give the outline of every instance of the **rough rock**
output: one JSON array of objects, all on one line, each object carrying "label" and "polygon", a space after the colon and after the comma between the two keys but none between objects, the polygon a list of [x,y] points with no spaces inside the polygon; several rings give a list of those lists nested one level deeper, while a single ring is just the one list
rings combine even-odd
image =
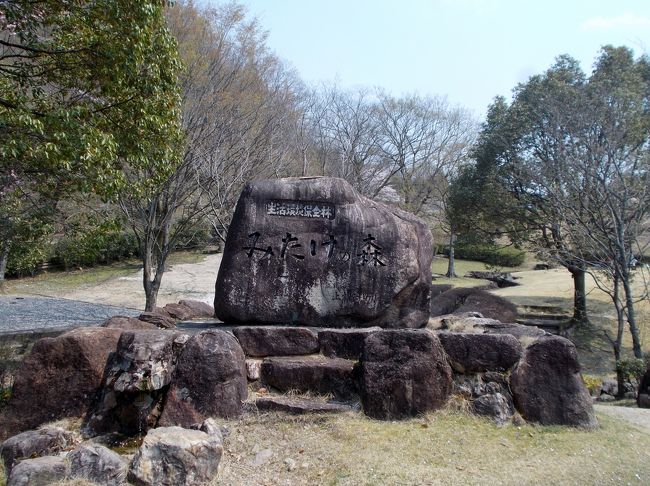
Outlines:
[{"label": "rough rock", "polygon": [[478,415],[490,417],[497,425],[502,425],[508,422],[513,418],[515,411],[512,396],[509,389],[507,375],[496,372],[488,372],[468,375],[457,374],[454,378],[454,393],[460,395],[471,403],[471,410]]},{"label": "rough rock", "polygon": [[247,398],[247,379],[244,353],[236,339],[229,333],[219,330],[207,330],[193,336],[187,343],[179,358],[160,419],[159,426],[176,425],[188,427],[194,423],[201,422],[210,416],[223,417],[234,417],[241,414],[243,401]]},{"label": "rough rock", "polygon": [[637,398],[637,404],[639,408],[650,408],[650,394],[642,393],[640,393]]},{"label": "rough rock", "polygon": [[364,413],[371,417],[384,420],[408,418],[429,411],[437,409],[444,405],[452,389],[452,370],[447,362],[444,350],[437,337],[429,330],[385,330],[371,334],[366,339],[360,369],[360,395]]},{"label": "rough rock", "polygon": [[171,303],[166,305],[162,308],[173,318],[180,321],[192,319],[193,315],[193,312],[191,308],[182,304]]},{"label": "rough rock", "polygon": [[155,425],[160,414],[165,391],[170,382],[179,356],[185,344],[189,338],[188,334],[170,331],[156,330],[158,331],[125,331],[120,338],[115,355],[109,364],[101,399],[89,417],[85,428],[86,434],[93,435],[108,432],[117,432],[132,434],[140,433]]},{"label": "rough rock", "polygon": [[537,327],[513,323],[506,323],[490,318],[485,318],[481,313],[469,311],[456,314],[449,314],[432,317],[428,320],[427,328],[433,330],[438,331],[442,330],[460,333],[493,334],[508,334],[513,336],[520,340],[524,340],[549,335],[547,332]]},{"label": "rough rock", "polygon": [[310,329],[302,327],[258,326],[252,327],[238,327],[233,329],[233,333],[239,341],[246,356],[260,357],[271,356],[283,356],[313,354],[319,352],[319,343],[317,333]]},{"label": "rough rock", "polygon": [[566,425],[587,428],[594,428],[598,425],[594,412],[591,397],[581,377],[576,348],[569,340],[556,336],[541,337],[525,349],[522,357],[511,373],[510,384],[516,408],[526,420],[540,423],[544,425]]},{"label": "rough rock", "polygon": [[514,414],[514,409],[511,398],[499,392],[482,395],[476,398],[472,405],[473,412],[478,415],[486,416],[491,418],[499,425],[503,425],[511,420]]},{"label": "rough rock", "polygon": [[155,330],[159,328],[155,325],[145,321],[138,319],[129,317],[121,316],[116,316],[109,319],[102,324],[102,327],[109,328],[124,330]]},{"label": "rough rock", "polygon": [[514,277],[511,273],[507,272],[479,271],[471,271],[466,273],[465,277],[488,280],[496,283],[499,288],[511,287],[521,285],[516,281],[518,277]]},{"label": "rough rock", "polygon": [[92,405],[101,389],[104,373],[109,356],[115,350],[122,331],[117,329],[91,327],[93,328],[78,328],[53,338],[43,338],[35,343],[30,355],[25,359],[17,372],[10,400],[0,415],[0,439],[60,418],[84,415]]},{"label": "rough rock", "polygon": [[600,391],[601,394],[605,394],[610,395],[615,397],[618,393],[618,384],[616,380],[610,379],[605,379],[602,383]]},{"label": "rough rock", "polygon": [[138,318],[138,320],[154,325],[156,328],[165,329],[171,329],[176,328],[176,320],[170,316],[166,313],[156,312],[142,312]]},{"label": "rough rock", "polygon": [[518,315],[516,306],[509,301],[503,298],[492,294],[484,290],[475,288],[454,288],[442,293],[431,301],[431,316],[437,316],[454,313],[475,312],[481,313],[484,317],[497,320],[503,323],[515,323]]},{"label": "rough rock", "polygon": [[282,392],[286,392],[291,390],[301,392],[311,392],[319,394],[331,394],[338,398],[345,399],[351,398],[357,390],[353,378],[353,371],[354,363],[348,360],[337,358],[311,357],[297,357],[295,358],[268,358],[263,361],[261,369],[261,380],[265,385],[270,386]]},{"label": "rough rock", "polygon": [[55,454],[72,446],[74,442],[74,436],[70,433],[59,427],[49,427],[41,429],[27,431],[9,438],[0,447],[0,454],[4,463],[5,471],[8,475],[16,462],[22,459],[38,457]]},{"label": "rough rock", "polygon": [[214,318],[214,308],[210,305],[206,303],[200,301],[188,299],[179,300],[179,304],[184,306],[188,308],[192,311],[192,319],[209,318]]},{"label": "rough rock", "polygon": [[67,464],[63,456],[46,456],[42,457],[23,460],[14,467],[10,474],[7,482],[7,486],[47,486],[58,481],[64,480],[67,474]]},{"label": "rough rock", "polygon": [[338,403],[333,403],[315,399],[307,399],[292,397],[272,396],[261,397],[256,400],[255,404],[258,410],[265,411],[277,411],[286,412],[291,414],[332,413],[339,413],[353,410],[349,405]]},{"label": "rough rock", "polygon": [[133,458],[128,475],[128,480],[136,485],[157,486],[176,486],[204,484],[215,479],[223,450],[221,435],[210,435],[202,431],[185,429],[180,427],[161,427],[149,431],[141,446]]},{"label": "rough rock", "polygon": [[107,486],[116,486],[124,484],[128,468],[128,462],[122,456],[99,444],[85,443],[77,447],[67,455],[67,459],[69,466],[69,476],[72,478],[82,478],[91,482]]},{"label": "rough rock", "polygon": [[472,373],[488,371],[505,371],[515,365],[522,355],[523,349],[519,341],[513,336],[505,334],[481,334],[440,332],[438,336],[453,369],[460,373]]},{"label": "rough rock", "polygon": [[370,328],[334,329],[325,329],[318,332],[318,337],[322,354],[329,357],[336,357],[348,359],[358,360],[362,353],[365,339],[369,334],[382,330],[378,327]]},{"label": "rough rock", "polygon": [[296,324],[333,327],[422,327],[429,315],[431,277],[432,237],[427,225],[415,216],[361,196],[345,180],[325,177],[309,177],[250,182],[243,189],[230,227],[216,284],[215,314],[225,322],[240,323]]},{"label": "rough rock", "polygon": [[261,368],[262,360],[256,359],[246,359],[246,368],[247,376],[248,380],[252,381],[256,381],[260,379]]}]

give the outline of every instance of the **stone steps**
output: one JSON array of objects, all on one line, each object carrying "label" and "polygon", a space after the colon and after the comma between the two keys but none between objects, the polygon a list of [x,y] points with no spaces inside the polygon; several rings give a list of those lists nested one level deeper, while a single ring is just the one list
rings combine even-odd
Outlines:
[{"label": "stone steps", "polygon": [[262,411],[275,411],[284,412],[296,415],[307,414],[336,413],[341,413],[353,411],[353,407],[347,404],[334,402],[330,402],[315,398],[308,398],[285,396],[264,396],[256,399],[254,403],[257,410]]},{"label": "stone steps", "polygon": [[320,355],[312,356],[288,357],[279,357],[265,358],[262,362],[260,369],[260,380],[263,385],[284,393],[292,391],[303,393],[311,393],[319,395],[330,395],[341,400],[349,400],[355,397],[357,392],[356,386],[353,376],[354,361],[338,358],[327,358]]}]

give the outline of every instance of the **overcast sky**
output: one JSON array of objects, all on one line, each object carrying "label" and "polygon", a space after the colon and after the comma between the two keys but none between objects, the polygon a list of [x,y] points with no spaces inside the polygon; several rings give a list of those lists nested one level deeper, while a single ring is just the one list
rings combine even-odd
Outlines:
[{"label": "overcast sky", "polygon": [[422,95],[446,95],[451,103],[462,104],[483,118],[487,106],[496,95],[509,96],[514,85],[548,68],[558,54],[567,53],[581,61],[583,69],[589,72],[600,47],[605,44],[626,45],[634,49],[636,55],[650,52],[650,0],[304,0],[240,0],[269,32],[268,45],[308,82],[336,81],[343,87],[381,87],[395,95],[416,92]]}]

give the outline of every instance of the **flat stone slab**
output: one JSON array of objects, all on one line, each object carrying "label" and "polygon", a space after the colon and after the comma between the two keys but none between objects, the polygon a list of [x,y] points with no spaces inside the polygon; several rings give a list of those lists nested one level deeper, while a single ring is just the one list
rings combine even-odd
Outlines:
[{"label": "flat stone slab", "polygon": [[490,371],[504,371],[513,367],[522,355],[523,349],[518,339],[508,334],[484,334],[439,332],[437,335],[449,359],[452,368],[459,373],[472,373]]},{"label": "flat stone slab", "polygon": [[353,361],[337,358],[313,357],[300,357],[290,358],[267,358],[263,361],[260,374],[262,383],[286,393],[291,390],[303,393],[308,392],[325,395],[330,394],[340,399],[350,399],[356,392],[356,387],[353,378]]},{"label": "flat stone slab", "polygon": [[328,357],[335,357],[358,360],[363,352],[365,338],[369,335],[382,329],[378,327],[372,327],[370,328],[327,329],[323,329],[318,332],[318,337],[320,344],[322,354]]},{"label": "flat stone slab", "polygon": [[317,353],[320,348],[318,334],[313,330],[303,327],[259,326],[253,327],[236,327],[231,331],[239,341],[246,356],[259,357],[276,356],[307,355]]},{"label": "flat stone slab", "polygon": [[27,332],[38,330],[92,326],[101,324],[109,318],[119,315],[131,317],[137,317],[141,311],[127,308],[57,298],[24,296],[0,296],[0,334]]},{"label": "flat stone slab", "polygon": [[257,410],[268,411],[277,411],[295,414],[320,413],[339,413],[353,411],[351,406],[340,403],[333,403],[315,399],[309,399],[279,396],[259,397],[255,402]]}]

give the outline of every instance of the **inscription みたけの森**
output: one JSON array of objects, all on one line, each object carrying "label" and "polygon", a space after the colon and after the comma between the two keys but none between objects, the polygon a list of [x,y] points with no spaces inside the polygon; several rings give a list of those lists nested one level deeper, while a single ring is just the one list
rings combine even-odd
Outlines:
[{"label": "inscription \u307f\u305f\u3051\u306e\u68ee", "polygon": [[230,227],[216,285],[215,314],[226,322],[271,324],[280,323],[342,327],[421,327],[427,320],[430,289],[431,234],[425,224],[415,216],[362,197],[343,179],[323,178],[294,178],[251,182],[243,190]]}]

